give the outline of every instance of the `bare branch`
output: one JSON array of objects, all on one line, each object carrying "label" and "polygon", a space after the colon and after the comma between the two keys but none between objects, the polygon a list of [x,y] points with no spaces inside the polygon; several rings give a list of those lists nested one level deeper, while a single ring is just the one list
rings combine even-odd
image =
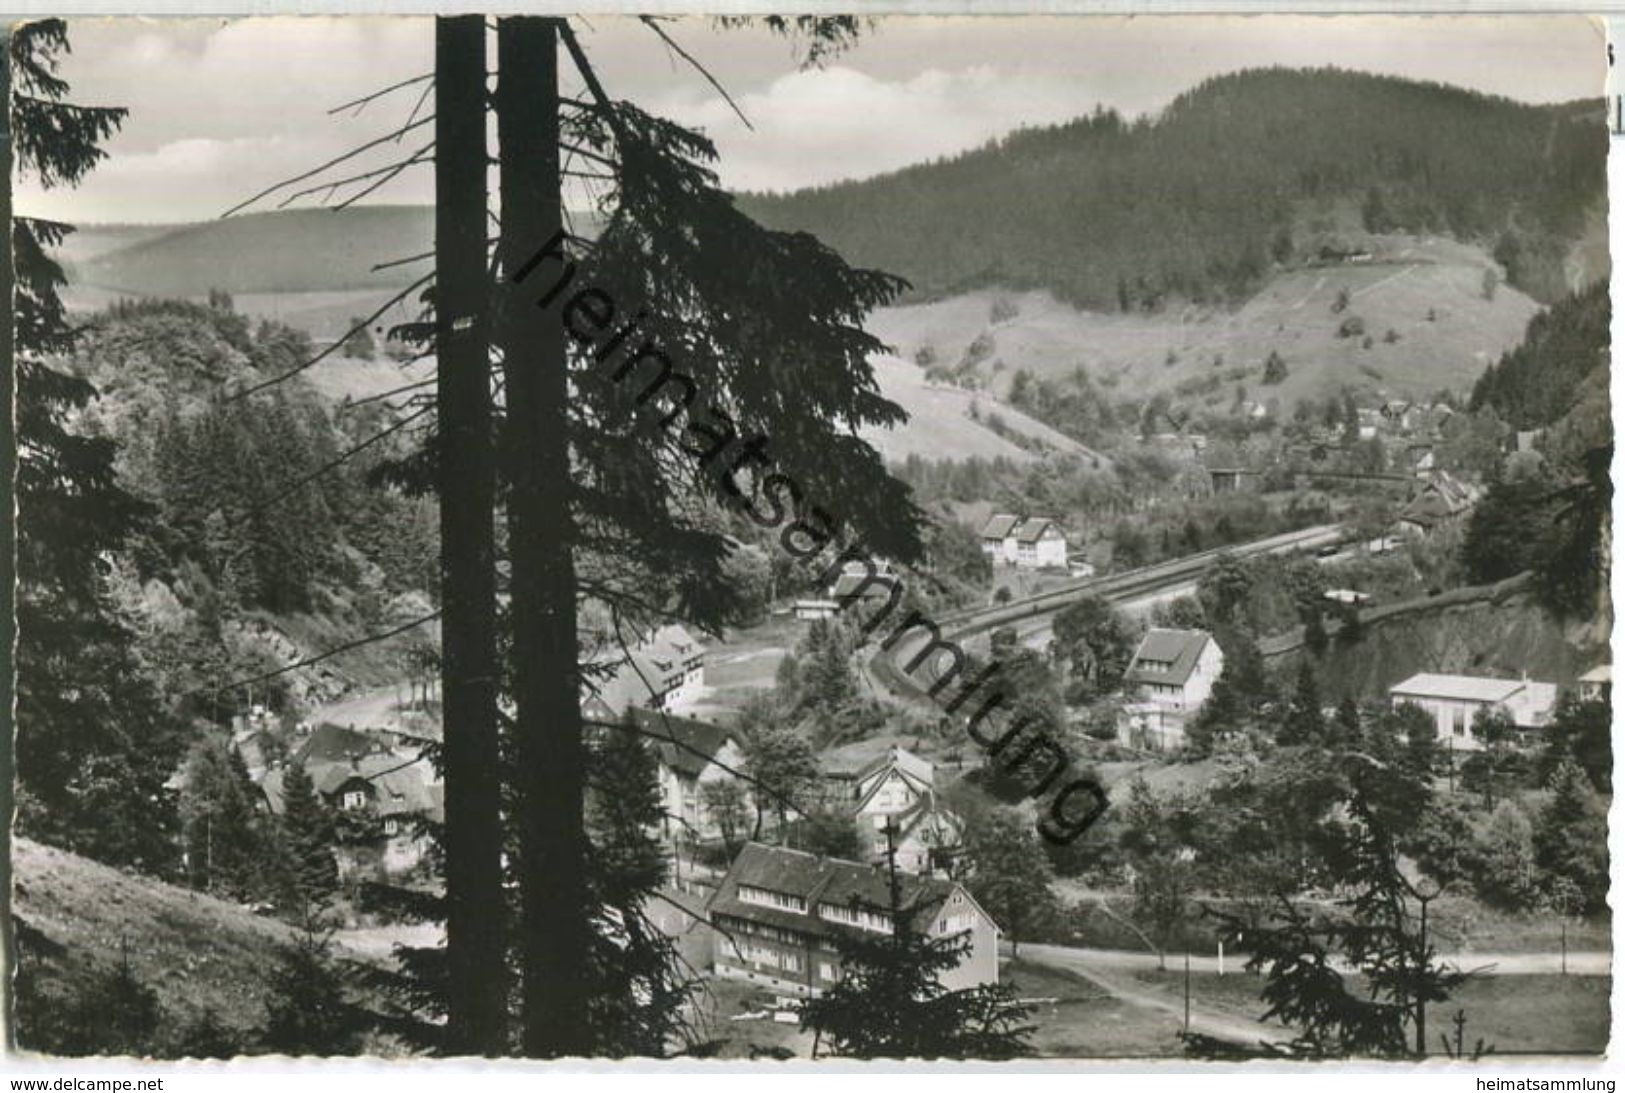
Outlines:
[{"label": "bare branch", "polygon": [[397,90],[426,81],[433,81],[435,75],[431,72],[420,75],[400,82],[355,100],[350,101],[330,109],[327,113],[332,115],[353,107],[357,109],[357,113],[369,103],[392,93]]},{"label": "bare branch", "polygon": [[223,213],[220,218],[224,219],[274,193],[287,187],[317,176],[340,163],[345,162],[375,147],[390,142],[404,133],[428,124],[435,119],[431,114],[356,147],[318,166],[300,174],[272,185]]},{"label": "bare branch", "polygon": [[342,404],[337,408],[341,412],[346,412],[365,405],[386,400],[394,396],[435,385],[438,381],[438,375],[424,380],[419,381],[376,394],[358,399]]},{"label": "bare branch", "polygon": [[293,481],[266,500],[254,506],[250,511],[259,512],[270,508],[294,493],[334,470],[362,451],[404,428],[408,425],[432,412],[436,407],[432,404],[404,417],[372,436],[358,443],[325,464]]},{"label": "bare branch", "polygon": [[190,694],[226,691],[262,682],[324,661],[348,651],[390,638],[440,618],[442,613],[439,609],[428,614],[386,631],[347,642],[281,668],[244,679],[239,679],[223,685],[193,688]]},{"label": "bare branch", "polygon": [[278,204],[277,208],[283,208],[299,198],[323,191],[331,191],[343,186],[395,171],[404,166],[409,166],[425,153],[432,150],[434,146],[432,141],[413,152],[407,159],[354,175],[297,190],[287,196]]},{"label": "bare branch", "polygon": [[391,307],[433,279],[435,274],[431,271],[396,294],[365,319],[349,328],[342,337],[310,359],[283,373],[254,385],[234,395],[228,396],[225,401],[230,402],[246,398],[260,391],[281,383],[307,370],[334,353],[354,334],[365,329]]},{"label": "bare branch", "polygon": [[682,58],[702,76],[720,95],[747,128],[754,131],[754,127],[743,111],[725,88],[699,61],[680,46],[659,24],[658,20],[648,15],[639,16],[641,22],[659,36],[669,49]]}]

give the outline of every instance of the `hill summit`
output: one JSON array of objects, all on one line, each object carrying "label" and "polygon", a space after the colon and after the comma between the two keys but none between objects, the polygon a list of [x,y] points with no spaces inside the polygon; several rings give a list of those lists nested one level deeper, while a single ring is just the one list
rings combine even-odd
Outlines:
[{"label": "hill summit", "polygon": [[1130,122],[1106,109],[1065,124],[1020,130],[974,151],[874,178],[774,196],[745,195],[745,209],[770,227],[809,230],[856,263],[904,275],[928,300],[984,287],[1050,291],[1064,301],[1095,310],[1158,311],[1171,302],[1234,303],[1249,298],[1276,268],[1359,253],[1358,233],[1446,236],[1492,251],[1513,285],[1546,302],[1601,273],[1595,250],[1582,254],[1578,244],[1600,230],[1608,139],[1602,102],[1537,107],[1443,85],[1329,69],[1263,69],[1215,77],[1179,97],[1157,117]]}]

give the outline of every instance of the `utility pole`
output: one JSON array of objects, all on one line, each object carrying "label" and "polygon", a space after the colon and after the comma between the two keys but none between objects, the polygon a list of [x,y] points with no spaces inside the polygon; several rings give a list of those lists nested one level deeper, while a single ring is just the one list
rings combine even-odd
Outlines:
[{"label": "utility pole", "polygon": [[1188,1036],[1191,1026],[1191,975],[1190,954],[1187,947],[1184,957],[1184,1031]]},{"label": "utility pole", "polygon": [[485,27],[481,15],[437,17],[435,45],[436,281],[436,349],[438,360],[439,477],[442,625],[448,1005],[447,1047],[452,1054],[498,1056],[508,1049],[500,775],[496,719],[495,560],[494,529],[495,466],[489,374],[488,279],[486,260],[487,184]]},{"label": "utility pole", "polygon": [[563,232],[558,87],[558,19],[520,15],[499,20],[496,103],[502,219],[498,256],[505,280],[497,338],[503,353],[508,418],[503,453],[509,487],[507,515],[511,584],[512,646],[519,799],[523,1046],[526,1056],[556,1057],[591,1053],[591,1031],[587,1023],[590,943],[584,819],[584,746],[580,709],[568,419],[569,389],[561,291],[539,307],[551,284],[545,271],[534,283],[508,280]]}]

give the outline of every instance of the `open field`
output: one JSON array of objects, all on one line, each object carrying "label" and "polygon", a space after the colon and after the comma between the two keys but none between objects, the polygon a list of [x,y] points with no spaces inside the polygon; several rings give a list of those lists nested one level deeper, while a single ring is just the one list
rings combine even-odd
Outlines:
[{"label": "open field", "polygon": [[[1467,1013],[1464,1041],[1469,1050],[1480,1037],[1499,1054],[1598,1054],[1608,1047],[1610,976],[1519,975],[1478,977],[1459,988],[1449,1002],[1429,1007],[1430,1053],[1443,1053],[1437,1035],[1454,1031],[1450,1021],[1458,1010]],[[1257,1019],[1267,1008],[1259,997],[1262,977],[1236,971],[1221,977],[1210,971],[1191,973],[1192,1005],[1204,1010]],[[1134,982],[1171,1000],[1183,1003],[1184,973],[1177,960],[1170,958],[1168,971],[1142,970],[1133,973]]]},{"label": "open field", "polygon": [[[1259,293],[1233,312],[1193,306],[1159,313],[1110,314],[1077,310],[1044,292],[1010,293],[987,290],[875,313],[869,328],[908,358],[927,345],[946,363],[958,362],[978,335],[991,336],[994,347],[980,371],[995,392],[1006,391],[1014,371],[1024,368],[1041,377],[1060,377],[1081,365],[1113,395],[1142,397],[1153,391],[1185,392],[1179,401],[1216,407],[1229,401],[1239,383],[1256,399],[1278,398],[1284,406],[1306,396],[1322,398],[1345,387],[1420,397],[1470,384],[1486,365],[1519,342],[1529,319],[1540,309],[1536,301],[1502,284],[1486,299],[1484,275],[1500,268],[1479,248],[1447,240],[1397,235],[1373,237],[1373,261],[1301,267],[1278,273]],[[1287,363],[1288,379],[1276,386],[1261,386],[1264,361],[1273,350]],[[1341,322],[1357,316],[1374,343],[1367,349],[1361,337],[1338,337]],[[1015,302],[1019,314],[998,323],[990,321],[991,305],[1000,298]],[[1346,310],[1333,311],[1340,291],[1349,294]]]}]

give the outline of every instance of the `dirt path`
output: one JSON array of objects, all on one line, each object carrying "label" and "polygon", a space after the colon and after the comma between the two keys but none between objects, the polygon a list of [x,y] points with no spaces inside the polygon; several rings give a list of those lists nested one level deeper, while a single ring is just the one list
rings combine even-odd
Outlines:
[{"label": "dirt path", "polygon": [[[1108,968],[1126,969],[1136,965],[1096,959],[1106,950],[1091,950],[1028,943],[1021,945],[1021,955],[1031,961],[1074,973],[1094,984],[1120,1000],[1135,1006],[1170,1014],[1183,1021],[1184,1016],[1183,1000],[1171,1000],[1161,993],[1143,988],[1111,973]],[[1291,1038],[1285,1029],[1249,1019],[1202,1009],[1193,1003],[1190,1012],[1191,1031],[1234,1043],[1251,1046],[1261,1042],[1281,1042]],[[1113,955],[1138,957],[1146,954],[1123,953]],[[1148,966],[1156,967],[1156,958],[1150,957]]]}]

